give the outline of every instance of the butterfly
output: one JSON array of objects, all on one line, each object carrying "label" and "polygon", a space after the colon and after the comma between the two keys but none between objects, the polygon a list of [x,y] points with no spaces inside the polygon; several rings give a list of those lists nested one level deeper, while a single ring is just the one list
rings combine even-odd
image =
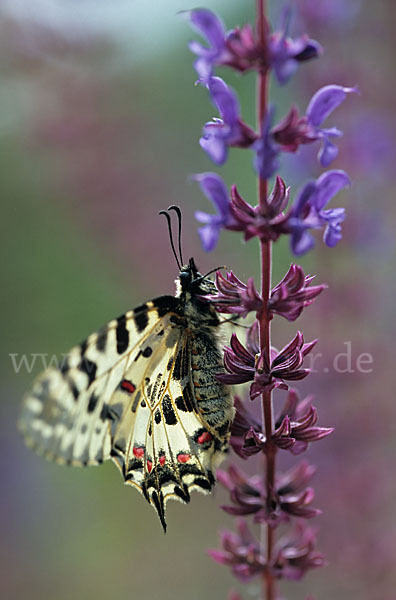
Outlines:
[{"label": "butterfly", "polygon": [[176,296],[164,295],[153,299],[111,321],[102,329],[71,350],[58,368],[51,367],[38,376],[24,400],[19,426],[28,445],[47,458],[62,464],[78,466],[97,465],[109,459],[113,460],[121,472],[125,482],[137,488],[157,512],[162,525],[166,532],[165,507],[168,500],[173,498],[188,504],[193,489],[209,494],[215,482],[215,469],[228,447],[230,425],[234,416],[233,403],[229,388],[216,379],[216,374],[224,370],[216,332],[220,322],[213,306],[204,297],[217,292],[214,283],[199,272],[192,257],[184,267],[181,249],[181,215],[179,207],[171,206],[179,218],[179,257],[175,250],[169,213],[161,211],[167,218],[171,245],[179,270]]}]

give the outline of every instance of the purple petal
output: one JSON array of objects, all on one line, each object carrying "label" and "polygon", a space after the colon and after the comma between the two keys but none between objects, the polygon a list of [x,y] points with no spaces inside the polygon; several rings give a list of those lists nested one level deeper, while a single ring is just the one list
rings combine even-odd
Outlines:
[{"label": "purple petal", "polygon": [[354,92],[358,92],[357,88],[350,88],[337,85],[328,85],[318,90],[311,99],[307,108],[306,115],[310,123],[315,127],[319,127],[324,120],[344,101],[348,93]]},{"label": "purple petal", "polygon": [[195,10],[187,11],[184,13],[190,21],[195,30],[205,38],[211,46],[220,51],[225,47],[225,29],[224,25],[218,16],[212,12],[206,9],[197,9]]},{"label": "purple petal", "polygon": [[195,211],[195,219],[201,223],[207,224],[211,224],[213,223],[216,216],[217,215],[210,214],[203,211],[199,210]]},{"label": "purple petal", "polygon": [[309,39],[305,37],[299,38],[299,40],[304,42],[304,47],[296,54],[295,59],[300,62],[315,58],[322,54],[323,50],[322,46],[315,40]]},{"label": "purple petal", "polygon": [[267,114],[265,126],[263,128],[263,135],[257,140],[253,146],[256,151],[256,155],[254,163],[255,169],[263,179],[267,179],[271,177],[278,168],[279,160],[278,161],[279,152],[277,145],[273,142],[270,134],[271,122],[272,122],[273,110],[270,109],[269,113]]},{"label": "purple petal", "polygon": [[335,127],[331,128],[324,128],[318,129],[317,133],[322,140],[322,146],[319,151],[318,155],[318,159],[320,163],[323,167],[328,167],[331,163],[338,155],[338,148],[330,141],[330,137],[342,137],[343,133]]},{"label": "purple petal", "polygon": [[201,241],[203,249],[208,252],[212,251],[218,243],[219,235],[219,228],[210,224],[205,226],[198,229],[198,231]]},{"label": "purple petal", "polygon": [[318,154],[318,159],[321,165],[326,168],[331,164],[338,154],[338,149],[336,145],[330,142],[328,138],[324,138],[322,146]]},{"label": "purple petal", "polygon": [[201,56],[194,63],[194,67],[198,75],[199,79],[203,81],[207,81],[212,75],[213,70],[211,60]]},{"label": "purple petal", "polygon": [[282,40],[286,40],[286,39],[289,34],[292,18],[292,8],[291,3],[288,3],[283,6],[280,17],[280,35]]},{"label": "purple petal", "polygon": [[269,44],[271,63],[275,76],[279,84],[285,84],[291,77],[298,67],[298,63],[317,57],[322,51],[322,47],[315,40],[311,40],[305,35],[295,39],[289,38],[288,32],[290,27],[291,15],[291,7],[289,4],[282,12],[282,24],[280,30],[272,34],[269,40]]},{"label": "purple petal", "polygon": [[236,126],[240,112],[239,102],[236,94],[220,77],[211,77],[207,85],[213,101],[225,123]]},{"label": "purple petal", "polygon": [[345,210],[346,209],[338,207],[340,208],[336,208],[324,210],[321,211],[320,216],[323,219],[328,222],[336,222],[341,223],[345,218]]},{"label": "purple petal", "polygon": [[202,191],[207,198],[213,203],[224,220],[228,219],[230,212],[230,205],[227,187],[221,177],[215,173],[207,172],[206,173],[198,174],[192,177],[192,179],[198,182]]},{"label": "purple petal", "polygon": [[278,60],[273,64],[274,74],[279,84],[283,85],[289,81],[289,80],[298,68],[298,62],[293,58],[289,58],[285,60]]},{"label": "purple petal", "polygon": [[313,236],[307,231],[303,231],[293,235],[291,239],[291,248],[293,253],[298,256],[304,254],[313,248],[314,244],[315,244]]},{"label": "purple petal", "polygon": [[222,136],[216,135],[217,131],[213,129],[213,131],[208,128],[204,128],[205,134],[200,138],[199,143],[201,147],[208,155],[211,160],[217,165],[223,165],[227,159],[228,153],[228,148],[225,140]]},{"label": "purple petal", "polygon": [[329,223],[326,228],[324,234],[323,239],[325,243],[328,247],[332,247],[336,246],[338,242],[342,239],[342,232],[340,223]]},{"label": "purple petal", "polygon": [[221,504],[221,509],[225,511],[226,513],[231,515],[234,516],[243,516],[252,514],[255,512],[257,512],[258,508],[256,507],[248,507],[250,506],[242,507],[222,505]]},{"label": "purple petal", "polygon": [[343,136],[343,132],[336,127],[329,127],[325,128],[320,128],[319,132],[325,137],[341,137]]},{"label": "purple petal", "polygon": [[299,192],[294,202],[293,209],[293,214],[297,217],[299,217],[316,192],[316,185],[314,181],[311,181],[306,183],[302,189]]},{"label": "purple petal", "polygon": [[308,442],[296,441],[296,442],[291,449],[291,453],[296,456],[300,454],[306,450],[308,446]]},{"label": "purple petal", "polygon": [[228,385],[232,385],[236,384],[245,383],[253,379],[253,375],[245,374],[237,374],[221,373],[215,376],[215,378],[219,381]]},{"label": "purple petal", "polygon": [[351,183],[349,178],[345,171],[341,170],[334,170],[323,173],[318,179],[316,183],[316,209],[319,211],[323,209],[326,205],[338,192]]},{"label": "purple petal", "polygon": [[205,59],[206,60],[210,60],[212,56],[213,52],[211,49],[205,46],[199,42],[195,40],[189,42],[188,46],[191,51],[195,54]]}]

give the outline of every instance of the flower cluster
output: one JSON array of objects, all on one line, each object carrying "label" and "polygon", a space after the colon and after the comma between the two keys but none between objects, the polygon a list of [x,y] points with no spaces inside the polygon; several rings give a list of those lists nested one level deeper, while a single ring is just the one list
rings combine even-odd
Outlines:
[{"label": "flower cluster", "polygon": [[343,170],[332,170],[324,173],[317,180],[307,182],[297,193],[289,209],[285,212],[289,199],[289,191],[281,177],[277,177],[272,191],[268,198],[266,212],[261,205],[253,207],[242,198],[234,184],[229,195],[225,184],[221,177],[214,173],[205,173],[195,176],[207,198],[212,201],[219,213],[213,215],[200,211],[196,211],[196,218],[204,225],[199,230],[203,247],[207,251],[213,250],[217,243],[221,229],[243,232],[246,242],[256,236],[263,241],[275,241],[283,234],[289,235],[291,249],[295,255],[302,255],[314,246],[315,241],[311,231],[324,229],[323,240],[327,246],[334,247],[342,237],[341,224],[345,218],[344,208],[325,208],[334,196],[350,184],[349,178]]},{"label": "flower cluster", "polygon": [[237,533],[226,531],[222,532],[220,542],[221,550],[209,550],[208,552],[216,562],[228,566],[240,581],[247,582],[260,575],[264,577],[269,573],[276,579],[284,579],[294,581],[300,580],[308,570],[324,566],[326,563],[323,555],[315,550],[315,544],[316,532],[312,528],[304,527],[300,524],[289,534],[279,539],[275,547],[274,557],[269,565],[262,556],[260,543],[250,530],[246,520],[239,517],[236,521]]},{"label": "flower cluster", "polygon": [[253,400],[264,392],[277,388],[288,390],[288,386],[284,381],[304,379],[311,370],[302,367],[304,358],[315,347],[316,341],[305,343],[301,332],[297,332],[296,336],[278,353],[273,347],[268,358],[264,350],[260,352],[257,333],[256,321],[248,335],[247,348],[242,345],[235,333],[231,337],[230,347],[224,347],[224,365],[227,373],[218,375],[217,378],[224,383],[232,385],[253,381],[250,387],[250,398]]},{"label": "flower cluster", "polygon": [[[245,318],[249,312],[254,311],[258,314],[263,310],[267,309],[271,319],[275,313],[290,321],[297,320],[304,308],[312,304],[314,300],[326,287],[325,285],[312,286],[313,276],[305,276],[303,268],[293,263],[284,277],[271,291],[267,307],[263,303],[263,299],[256,289],[253,277],[249,278],[245,285],[232,271],[226,273],[225,278],[220,271],[216,272],[216,283],[217,293],[202,298],[211,302],[218,312],[237,315]],[[256,330],[252,329],[253,334],[257,335]]]},{"label": "flower cluster", "polygon": [[305,487],[316,470],[305,461],[281,475],[275,482],[275,487],[268,498],[261,476],[248,477],[241,470],[234,466],[230,466],[228,472],[219,470],[217,474],[219,481],[230,491],[231,506],[226,505],[222,507],[225,512],[235,516],[255,515],[254,522],[267,522],[273,525],[289,521],[290,515],[308,519],[320,514],[319,510],[309,506],[314,497],[313,488]]},{"label": "flower cluster", "polygon": [[318,90],[309,102],[306,112],[303,116],[299,116],[298,108],[293,105],[287,115],[277,124],[272,127],[273,111],[269,111],[262,135],[258,134],[243,121],[237,96],[234,90],[219,77],[211,76],[208,81],[199,81],[208,89],[211,99],[219,114],[204,125],[200,145],[215,164],[220,165],[226,163],[229,147],[251,148],[255,154],[254,162],[256,169],[264,179],[271,177],[278,167],[279,158],[282,152],[296,152],[301,145],[313,143],[317,141],[321,142],[318,159],[323,168],[329,166],[337,156],[338,149],[331,139],[341,137],[343,132],[335,127],[323,127],[324,120],[345,100],[347,94],[358,91],[357,88],[349,88],[337,85],[328,85]]},{"label": "flower cluster", "polygon": [[[200,297],[213,305],[218,312],[245,319],[252,312],[256,319],[248,329],[244,342],[234,333],[224,351],[224,372],[216,375],[218,380],[229,385],[249,384],[245,397],[235,396],[236,415],[231,427],[230,445],[238,456],[245,460],[255,456],[266,463],[248,475],[232,463],[227,470],[218,471],[218,479],[229,492],[230,502],[222,507],[225,512],[236,517],[236,532],[224,531],[221,535],[221,549],[209,551],[217,562],[228,566],[242,582],[260,576],[265,582],[268,598],[276,598],[275,581],[282,579],[298,580],[310,569],[324,565],[324,557],[315,550],[315,531],[305,523],[322,512],[312,504],[315,495],[310,481],[316,469],[305,460],[284,472],[275,469],[275,455],[284,452],[297,456],[306,451],[311,443],[322,440],[332,433],[333,428],[317,426],[318,416],[311,396],[301,399],[291,383],[305,378],[311,373],[307,360],[317,341],[306,342],[300,331],[279,351],[270,342],[270,322],[280,316],[292,323],[310,306],[326,286],[313,284],[314,277],[305,274],[303,268],[293,262],[280,282],[271,289],[270,245],[287,235],[293,255],[302,255],[314,247],[316,230],[322,230],[324,243],[331,249],[341,240],[344,208],[328,207],[334,197],[351,184],[348,175],[340,169],[327,170],[294,192],[277,173],[283,153],[298,153],[302,145],[318,144],[318,164],[325,169],[337,158],[338,149],[334,142],[342,136],[342,131],[326,122],[332,114],[356,88],[333,84],[322,87],[311,98],[304,113],[293,103],[282,118],[276,123],[276,109],[266,101],[267,78],[272,74],[280,85],[286,84],[301,64],[321,55],[322,47],[306,35],[293,38],[289,35],[291,10],[284,10],[280,29],[272,32],[264,13],[264,3],[258,1],[256,27],[247,24],[227,32],[220,18],[206,8],[185,12],[192,26],[204,38],[206,45],[193,40],[189,47],[196,57],[194,64],[200,84],[207,89],[217,115],[203,125],[200,145],[215,165],[224,165],[232,148],[243,148],[253,153],[253,164],[259,179],[259,201],[257,205],[245,198],[234,183],[229,189],[218,173],[206,172],[194,176],[205,196],[215,206],[215,213],[196,211],[202,245],[207,252],[215,248],[222,230],[241,233],[245,242],[257,237],[261,249],[262,285],[260,290],[250,276],[245,283],[231,271],[216,274],[216,293]],[[241,72],[256,71],[258,79],[258,113],[260,117],[256,130],[244,121],[238,95],[215,71],[220,65]],[[247,524],[248,517],[267,530],[266,535],[256,536]],[[285,396],[284,407],[273,411],[272,393]],[[282,537],[275,537],[279,524],[286,526],[296,519],[296,525]],[[251,402],[260,398],[262,402],[262,418]],[[274,176],[272,189],[268,192],[268,180]]]},{"label": "flower cluster", "polygon": [[[297,455],[307,450],[309,443],[320,440],[332,433],[333,428],[317,427],[317,409],[311,405],[312,397],[308,396],[301,401],[295,389],[289,389],[286,402],[276,419],[271,441],[279,448],[289,450],[292,454]],[[244,459],[254,454],[266,451],[268,445],[265,434],[260,423],[242,401],[237,396],[235,400],[236,416],[231,428],[231,445],[239,456]]]},{"label": "flower cluster", "polygon": [[[299,64],[322,53],[319,45],[305,35],[293,41],[287,34],[290,24],[290,16],[287,11],[281,30],[272,34],[264,46],[256,39],[252,29],[249,25],[226,32],[222,21],[209,10],[199,9],[185,13],[192,25],[206,40],[209,46],[205,46],[195,41],[191,42],[190,49],[198,56],[195,65],[200,83],[207,88],[219,115],[204,125],[200,145],[215,164],[220,165],[226,163],[229,147],[248,148],[254,152],[254,165],[262,178],[268,179],[277,171],[281,153],[297,152],[301,145],[321,142],[318,158],[322,167],[328,167],[337,156],[338,149],[332,140],[340,137],[343,133],[336,127],[323,127],[324,123],[334,110],[344,101],[348,94],[358,91],[356,87],[346,87],[334,84],[325,86],[317,91],[308,104],[305,114],[300,116],[297,106],[292,105],[288,113],[279,123],[272,125],[274,110],[269,110],[260,132],[256,132],[242,119],[239,101],[235,91],[222,79],[214,74],[216,66],[228,66],[242,72],[252,69],[262,72],[273,71],[279,83],[286,83]],[[309,234],[304,236],[307,229],[326,227],[325,242],[330,246],[335,245],[341,236],[340,224],[345,214],[339,209],[322,210],[339,189],[329,193],[319,204],[313,191],[302,212],[301,195],[307,196],[305,188],[297,195],[285,221],[283,212],[287,205],[289,197],[284,195],[280,203],[273,203],[269,214],[263,214],[259,206],[255,210],[240,197],[235,187],[231,191],[231,200],[223,185],[221,195],[216,189],[213,194],[205,190],[204,176],[215,178],[214,174],[208,173],[197,176],[203,190],[219,212],[214,216],[199,211],[196,218],[205,225],[200,229],[203,248],[210,252],[215,246],[221,229],[233,229],[241,227],[247,239],[255,235],[266,236],[275,241],[281,233],[289,233],[292,237],[292,249],[295,254],[302,254],[312,247]],[[343,179],[343,187],[349,183],[347,175],[341,171],[332,171],[326,175],[331,179]],[[309,183],[311,189],[323,183],[319,181]]]},{"label": "flower cluster", "polygon": [[296,39],[291,39],[288,35],[290,23],[290,10],[285,11],[281,28],[269,37],[268,44],[264,44],[255,34],[252,27],[248,24],[227,32],[223,23],[219,17],[207,9],[200,9],[184,12],[194,28],[206,41],[209,46],[205,46],[198,42],[192,41],[189,46],[191,51],[197,56],[194,66],[200,80],[207,81],[212,77],[216,66],[229,66],[240,72],[251,70],[265,70],[272,68],[277,79],[280,84],[286,83],[295,71],[300,63],[319,56],[322,51],[320,44],[304,35]]}]

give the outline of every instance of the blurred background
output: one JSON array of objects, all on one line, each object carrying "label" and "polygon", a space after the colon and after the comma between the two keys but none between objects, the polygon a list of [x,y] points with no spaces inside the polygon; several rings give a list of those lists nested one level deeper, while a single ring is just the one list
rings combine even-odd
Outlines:
[{"label": "blurred background", "polygon": [[[194,36],[177,11],[194,7],[181,0],[150,2],[146,0],[79,0],[0,0],[0,169],[2,268],[0,451],[0,589],[1,597],[68,600],[88,597],[178,600],[226,597],[230,587],[239,587],[227,569],[212,562],[205,549],[217,545],[217,529],[232,526],[232,520],[218,508],[227,497],[219,487],[211,497],[194,494],[190,505],[168,504],[168,533],[164,537],[155,513],[139,494],[124,485],[112,463],[90,469],[68,469],[49,464],[26,449],[15,427],[22,395],[42,366],[42,355],[58,356],[115,316],[156,295],[173,292],[177,270],[170,250],[165,224],[158,211],[175,202],[183,208],[184,255],[194,256],[202,272],[226,263],[242,280],[253,274],[258,282],[258,248],[255,240],[241,245],[239,237],[225,232],[216,251],[208,256],[200,247],[194,216],[195,209],[212,210],[188,175],[214,168],[198,145],[201,125],[215,114],[204,89],[194,87],[195,75],[186,42]],[[335,167],[347,169],[354,186],[334,201],[332,206],[346,206],[348,215],[341,244],[331,251],[318,239],[317,248],[299,262],[329,288],[296,324],[274,321],[273,343],[280,348],[301,327],[308,339],[319,336],[322,358],[315,363],[316,372],[298,388],[315,392],[321,425],[337,428],[332,436],[311,449],[304,457],[317,465],[315,505],[324,511],[315,523],[319,528],[319,549],[326,554],[330,566],[311,573],[300,583],[281,587],[285,597],[302,600],[310,593],[321,600],[394,600],[396,585],[396,410],[394,398],[395,211],[394,24],[396,9],[392,0],[299,0],[292,34],[307,33],[325,46],[324,57],[302,67],[290,86],[270,90],[280,118],[293,100],[304,110],[313,93],[323,84],[360,85],[361,97],[349,97],[328,122],[345,130]],[[250,153],[234,150],[221,173],[229,185],[236,182],[245,198],[254,204],[255,182]],[[283,161],[282,174],[293,189],[320,173],[311,151]],[[253,20],[254,1],[209,0],[205,6],[220,12],[228,28]],[[222,72],[239,92],[246,121],[255,124],[255,77]],[[292,260],[287,244],[279,243],[274,250],[274,284],[283,276]],[[245,598],[255,598],[259,587],[254,583],[244,588]],[[358,360],[362,353],[371,355],[372,361],[359,370]],[[275,25],[280,11],[272,10]]]}]

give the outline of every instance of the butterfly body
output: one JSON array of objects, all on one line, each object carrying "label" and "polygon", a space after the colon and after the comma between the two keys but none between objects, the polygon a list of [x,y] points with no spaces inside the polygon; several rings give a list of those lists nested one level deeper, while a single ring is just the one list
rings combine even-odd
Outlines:
[{"label": "butterfly body", "polygon": [[155,508],[165,529],[165,504],[171,497],[188,503],[192,488],[208,493],[215,482],[214,470],[228,445],[229,427],[234,415],[233,403],[228,387],[216,380],[216,374],[222,371],[222,361],[217,339],[218,317],[212,305],[203,296],[214,292],[214,283],[200,275],[191,258],[189,264],[181,268],[176,296],[161,296],[112,321],[101,331],[90,336],[79,346],[72,349],[59,369],[50,368],[37,378],[25,400],[19,425],[28,444],[48,458],[64,464],[81,465],[97,464],[112,458],[123,475],[125,482],[137,488]]}]

